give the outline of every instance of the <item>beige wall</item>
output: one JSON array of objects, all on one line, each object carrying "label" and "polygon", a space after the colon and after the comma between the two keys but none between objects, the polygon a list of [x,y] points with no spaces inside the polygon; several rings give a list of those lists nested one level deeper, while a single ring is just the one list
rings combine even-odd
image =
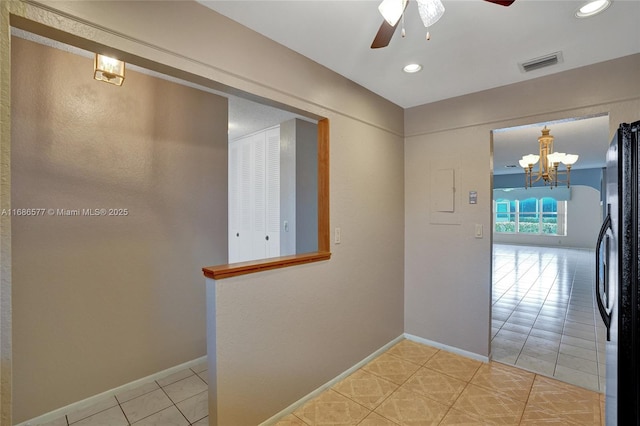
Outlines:
[{"label": "beige wall", "polygon": [[332,121],[331,171],[332,225],[342,228],[342,244],[332,246],[331,261],[208,282],[208,286],[215,286],[216,325],[217,335],[209,334],[209,339],[217,339],[217,363],[218,425],[246,426],[259,424],[338,375],[402,333],[403,292],[402,201],[402,146],[400,138],[390,138],[385,132],[337,115]]},{"label": "beige wall", "polygon": [[[342,244],[332,247],[333,255],[330,261],[220,281],[224,288],[218,300],[219,364],[219,393],[227,408],[220,415],[227,419],[239,415],[241,423],[232,421],[220,424],[256,424],[345,370],[401,334],[403,330],[403,248],[404,230],[402,109],[321,66],[266,39],[193,2],[48,2],[47,7],[62,10],[62,15],[28,4],[2,5],[28,20],[14,20],[22,27],[50,34],[50,29],[32,25],[36,21],[66,31],[55,35],[82,45],[103,44],[127,53],[129,61],[150,60],[309,112],[314,117],[329,117],[331,124],[331,227],[342,227]],[[240,374],[239,365],[246,371],[261,374],[251,390],[246,388],[246,374]],[[204,290],[204,281],[198,267],[219,263],[213,256],[194,269]],[[173,31],[186,23],[190,31]],[[259,409],[247,409],[247,399]],[[7,199],[9,193],[0,193],[0,202]],[[3,277],[3,290],[12,283]]]},{"label": "beige wall", "polygon": [[12,217],[13,357],[14,421],[19,422],[206,354],[204,289],[199,268],[208,262],[226,262],[227,240],[227,99],[130,71],[122,88],[92,80],[92,60],[14,37],[12,41],[12,207],[55,209],[127,209],[126,216],[69,216],[48,212],[40,217]]},{"label": "beige wall", "polygon": [[280,237],[280,256],[313,252],[318,251],[318,234],[317,230],[318,218],[317,198],[318,174],[317,160],[318,156],[317,143],[318,137],[317,124],[296,118],[280,123],[280,223],[289,222],[287,231],[281,224]]},{"label": "beige wall", "polygon": [[[627,57],[524,82],[408,109],[405,115],[405,332],[484,356],[489,354],[491,282],[491,130],[558,119],[606,113],[610,114],[610,132],[612,136],[620,122],[640,120],[640,54]],[[430,171],[435,161],[456,167],[457,224],[447,225],[431,223]],[[478,190],[478,205],[467,204],[468,191]],[[484,225],[484,239],[474,239],[475,224]],[[610,140],[602,141],[604,151]]]}]

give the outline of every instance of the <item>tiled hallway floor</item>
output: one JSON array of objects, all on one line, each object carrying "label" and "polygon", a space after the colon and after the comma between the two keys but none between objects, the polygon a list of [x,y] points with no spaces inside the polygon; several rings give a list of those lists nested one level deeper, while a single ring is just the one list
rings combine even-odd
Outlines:
[{"label": "tiled hallway floor", "polygon": [[359,370],[308,402],[280,421],[277,426],[355,425],[366,426],[429,425],[529,425],[546,424],[569,425],[600,425],[603,395],[591,391],[496,362],[484,363],[407,340],[403,340]]},{"label": "tiled hallway floor", "polygon": [[191,368],[187,368],[163,378],[131,390],[119,393],[114,396],[106,398],[87,408],[70,412],[62,417],[50,422],[44,423],[31,422],[32,425],[63,426],[71,425],[78,426],[126,426],[130,425],[143,426],[204,426],[208,425],[208,406],[207,363],[203,362]]},{"label": "tiled hallway floor", "polygon": [[[387,351],[279,421],[276,426],[316,426],[359,425],[363,426],[434,425],[521,425],[550,424],[587,426],[600,424],[604,395],[496,362],[485,363],[407,340],[402,340]],[[81,411],[72,412],[48,425],[92,425],[107,426],[132,425],[207,425],[206,365],[203,364],[109,398]]]},{"label": "tiled hallway floor", "polygon": [[606,334],[594,297],[595,277],[595,253],[591,250],[503,245],[495,244],[493,250],[492,360],[517,366],[596,391],[604,392],[605,362],[604,358]]}]

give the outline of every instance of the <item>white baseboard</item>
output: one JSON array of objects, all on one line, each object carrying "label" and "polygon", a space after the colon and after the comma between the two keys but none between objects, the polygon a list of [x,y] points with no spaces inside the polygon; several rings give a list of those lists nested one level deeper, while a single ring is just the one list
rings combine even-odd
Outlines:
[{"label": "white baseboard", "polygon": [[336,384],[362,367],[386,351],[399,342],[405,339],[405,335],[401,335],[396,338],[350,368],[334,378],[281,411],[260,424],[259,426],[269,426],[273,425],[286,416],[290,414],[310,400],[318,396],[323,392]]},{"label": "white baseboard", "polygon": [[480,355],[472,352],[467,351],[440,343],[406,333],[404,333],[404,337],[409,340],[426,345],[430,346],[460,355],[469,358],[473,359],[487,363],[489,362],[489,357]]},{"label": "white baseboard", "polygon": [[86,408],[96,403],[105,398],[111,397],[128,390],[135,388],[162,378],[182,370],[199,364],[207,359],[207,356],[204,356],[153,374],[118,387],[101,393],[63,407],[16,425],[17,426],[29,426],[49,422],[62,417],[71,412]]},{"label": "white baseboard", "polygon": [[[391,341],[339,375],[260,424],[259,426],[271,426],[295,410],[359,369],[386,351],[399,342],[405,339],[430,346],[483,362],[489,362],[489,357],[484,356],[406,333],[404,333]],[[126,384],[53,411],[19,424],[15,426],[29,426],[55,420],[73,411],[83,409],[103,399],[159,379],[184,369],[189,368],[206,360],[206,356],[178,365],[146,377]]]}]

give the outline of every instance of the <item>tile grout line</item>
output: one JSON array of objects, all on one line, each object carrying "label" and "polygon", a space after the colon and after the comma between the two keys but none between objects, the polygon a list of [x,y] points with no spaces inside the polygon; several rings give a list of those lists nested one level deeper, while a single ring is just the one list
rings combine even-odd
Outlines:
[{"label": "tile grout line", "polygon": [[528,405],[529,405],[529,400],[531,396],[532,390],[533,392],[533,387],[535,383],[538,376],[538,374],[533,372],[534,376],[534,377],[532,381],[531,386],[527,395],[527,399],[526,399],[524,408],[519,420],[518,425],[521,425]]},{"label": "tile grout line", "polygon": [[575,281],[575,273],[577,269],[577,264],[573,271],[572,278],[568,300],[567,307],[563,321],[563,325],[561,335],[561,339],[559,344],[558,351],[554,368],[553,376],[555,377],[557,370],[558,366],[558,362],[560,358],[560,352],[563,342],[565,335],[565,331],[567,318],[569,310],[571,303],[571,297],[573,293],[573,289]]},{"label": "tile grout line", "polygon": [[[552,332],[558,334],[560,339],[555,349],[548,350],[555,355],[555,361],[546,361],[554,368],[551,377],[557,378],[555,375],[558,368],[558,362],[561,354],[560,345],[575,346],[577,350],[583,347],[579,345],[572,345],[571,342],[567,343],[567,338],[572,336],[566,333],[568,322],[575,322],[579,325],[592,329],[595,334],[595,339],[581,337],[596,346],[596,364],[601,357],[602,352],[599,348],[597,328],[595,324],[588,324],[589,321],[581,322],[580,318],[571,318],[572,312],[582,306],[576,297],[582,297],[582,293],[588,292],[591,287],[588,282],[590,278],[584,281],[581,265],[588,263],[587,258],[590,252],[586,250],[577,253],[570,253],[565,256],[566,262],[562,262],[566,268],[572,270],[568,274],[571,278],[569,294],[564,304],[560,307],[565,309],[564,317],[560,317],[562,323],[560,333],[557,329]],[[510,331],[523,337],[517,339],[506,336],[501,338],[521,345],[516,352],[511,352],[511,356],[515,356],[515,362],[504,360],[506,364],[518,366],[517,362],[523,355],[526,344],[532,336],[553,342],[544,336],[533,335],[535,321],[541,320],[542,310],[551,302],[549,298],[552,292],[561,289],[564,284],[560,284],[568,278],[563,276],[563,271],[559,271],[554,278],[554,284],[546,288],[546,294],[544,300],[537,310],[525,311],[535,316],[534,324],[520,325],[527,330],[511,330],[506,327],[515,312],[526,300],[526,296],[539,291],[533,287],[537,286],[534,281],[526,290],[519,291],[514,295],[510,296],[505,306],[500,306],[501,310],[506,310],[507,314],[504,320],[498,320],[500,324],[497,329],[492,325],[493,329],[491,338],[492,342],[497,338],[500,331]],[[535,266],[528,263],[532,256],[528,254],[526,258],[522,256],[506,256],[498,252],[494,258],[494,264],[503,271],[501,281],[519,267],[523,263],[530,265],[521,273],[520,279],[531,272],[531,268]],[[581,370],[575,370],[575,374],[593,376],[599,381],[600,365],[597,364],[595,374]],[[501,292],[501,296],[497,298],[491,307],[496,307],[516,284],[513,284]],[[589,299],[586,303],[591,305],[585,311],[589,313],[593,312],[593,289],[590,294],[585,296]],[[537,277],[538,281],[542,273],[547,269],[554,259],[545,259],[545,267],[540,269]],[[514,262],[518,263],[515,267],[511,267],[508,272],[504,272],[505,261],[500,259],[507,259],[506,262]],[[582,385],[589,389],[598,391],[602,388],[598,382],[596,386]],[[594,362],[593,359],[574,354],[566,356],[574,356],[589,362]],[[525,294],[521,297],[517,296],[524,291]],[[508,307],[513,302],[514,306]]]},{"label": "tile grout line", "polygon": [[[424,367],[429,360],[438,353],[441,351],[439,349],[431,355],[425,362],[421,364],[415,363],[393,354],[388,351],[386,352],[391,356],[414,364],[420,367],[406,379],[392,392],[377,405],[374,409],[370,410],[370,412],[367,416],[374,412],[378,408],[394,394],[415,375],[420,369]],[[392,422],[397,424],[396,422],[378,413],[374,413]],[[374,375],[385,380],[391,381],[381,376],[380,376],[374,372],[368,372]],[[395,384],[395,382],[390,382]]]},{"label": "tile grout line", "polygon": [[[575,322],[581,324],[577,321],[573,321],[567,318],[572,304],[572,299],[576,285],[576,277],[580,261],[576,261],[574,272],[572,276],[571,288],[567,310],[563,327],[561,345],[562,345],[565,337],[574,337],[564,333],[567,321]],[[599,393],[600,389],[599,371],[598,358],[598,345],[595,320],[593,326],[594,337],[594,341],[596,356],[596,368],[597,390]],[[595,308],[593,288],[591,285],[590,295],[591,301],[591,307],[594,311],[594,321],[595,319]],[[575,371],[586,374],[591,374],[578,370]],[[574,357],[593,361],[589,359],[583,358],[579,356]],[[567,343],[564,344],[568,346],[574,346]],[[558,353],[560,355],[560,347]],[[590,326],[590,324],[584,324]],[[557,368],[557,362],[556,364],[556,370]],[[554,376],[555,378],[555,371]]]},{"label": "tile grout line", "polygon": [[[554,277],[554,284],[551,285],[545,296],[543,303],[540,308],[536,314],[536,317],[533,323],[529,328],[529,331],[526,336],[522,347],[518,353],[516,357],[516,361],[514,362],[514,366],[516,365],[518,360],[522,354],[526,342],[531,335],[531,332],[534,327],[533,326],[540,316],[540,312],[544,306],[544,304],[547,300],[550,293],[554,286],[557,279],[557,274],[555,279]],[[536,279],[531,285],[523,296],[512,310],[510,315],[507,318],[504,323],[500,328],[501,331],[503,327],[511,317],[517,308],[522,302],[526,297],[526,296],[531,290],[535,283],[539,281],[540,274],[538,274]],[[549,261],[542,270],[543,272],[549,266]],[[525,274],[534,267],[533,263],[527,270]],[[516,285],[515,283],[510,288]],[[557,355],[556,357],[556,363],[557,361]],[[559,348],[558,351],[559,354]]]},{"label": "tile grout line", "polygon": [[[471,382],[481,368],[482,366],[481,364],[476,370],[472,376],[469,380],[465,385],[461,392],[457,395],[453,402],[451,403],[441,421],[437,424],[441,424],[447,416],[452,409],[455,404],[460,398],[464,392],[468,387],[471,383]],[[464,414],[469,416],[469,414],[465,412]],[[474,416],[470,416],[474,418],[476,417]],[[492,361],[488,361],[490,362],[486,364],[488,364]]]},{"label": "tile grout line", "polygon": [[116,399],[118,401],[118,406],[120,409],[124,417],[127,422],[127,425],[130,426],[131,424],[131,423],[128,418],[122,407],[122,406],[118,400]]}]

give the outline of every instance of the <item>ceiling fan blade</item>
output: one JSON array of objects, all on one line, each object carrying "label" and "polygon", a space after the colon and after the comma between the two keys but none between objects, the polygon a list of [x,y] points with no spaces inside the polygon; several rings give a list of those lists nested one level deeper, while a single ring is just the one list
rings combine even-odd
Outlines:
[{"label": "ceiling fan blade", "polygon": [[[399,21],[393,26],[389,24],[386,20],[384,20],[378,31],[372,43],[371,48],[373,49],[382,48],[388,46],[397,26],[400,21]],[[405,0],[404,2],[403,15],[409,3],[409,0]]]},{"label": "ceiling fan blade", "polygon": [[504,6],[510,6],[516,0],[485,0],[485,1]]},{"label": "ceiling fan blade", "polygon": [[392,26],[384,20],[378,31],[371,45],[372,49],[382,48],[388,46],[397,26]]}]

